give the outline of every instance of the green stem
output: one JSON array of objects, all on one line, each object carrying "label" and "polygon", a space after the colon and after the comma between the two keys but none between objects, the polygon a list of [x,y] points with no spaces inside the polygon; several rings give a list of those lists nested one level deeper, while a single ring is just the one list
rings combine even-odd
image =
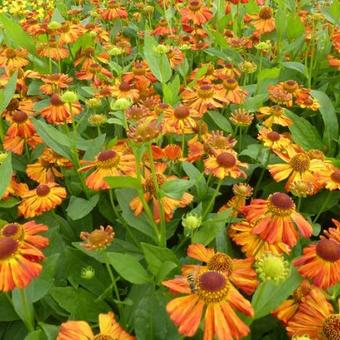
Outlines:
[{"label": "green stem", "polygon": [[321,214],[322,213],[329,202],[332,192],[333,191],[329,191],[319,210],[317,214],[313,220],[312,223],[315,223],[317,221]]},{"label": "green stem", "polygon": [[24,319],[23,321],[28,331],[30,332],[34,331],[34,311],[32,315],[32,313],[30,310],[29,306],[25,289],[19,289],[21,301],[22,302],[23,310],[24,316],[23,314]]},{"label": "green stem", "polygon": [[118,304],[118,308],[120,311],[121,306],[120,305],[121,299],[119,293],[119,292],[114,275],[111,268],[107,254],[106,252],[105,255],[105,265],[109,274],[110,278],[111,279],[115,294],[116,298],[116,299],[119,303]]},{"label": "green stem", "polygon": [[209,203],[205,211],[202,216],[202,220],[204,220],[208,213],[209,213],[215,202],[215,200],[218,194],[222,183],[222,179],[219,179],[217,186]]},{"label": "green stem", "polygon": [[166,230],[165,215],[163,205],[162,206],[160,191],[154,161],[152,152],[151,143],[149,143],[147,147],[148,151],[151,173],[155,190],[157,201],[158,199],[160,210],[160,245],[162,246],[166,246]]},{"label": "green stem", "polygon": [[299,213],[300,209],[302,200],[302,198],[300,195],[298,198],[297,210]]},{"label": "green stem", "polygon": [[253,197],[256,197],[256,194],[260,186],[262,181],[269,162],[270,156],[270,151],[268,148],[265,163],[261,171],[260,177],[259,178],[256,184],[254,191]]}]

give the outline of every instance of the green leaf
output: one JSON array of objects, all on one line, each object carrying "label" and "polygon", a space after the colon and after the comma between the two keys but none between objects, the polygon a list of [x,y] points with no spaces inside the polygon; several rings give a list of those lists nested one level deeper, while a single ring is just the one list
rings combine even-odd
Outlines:
[{"label": "green leaf", "polygon": [[160,188],[160,191],[161,189],[163,195],[178,199],[182,198],[183,194],[189,189],[193,186],[194,182],[182,179],[175,179],[167,182],[163,184]]},{"label": "green leaf", "polygon": [[138,216],[135,216],[129,206],[129,204],[133,198],[137,197],[136,191],[131,189],[117,189],[115,191],[118,202],[120,207],[122,211],[122,216],[125,221],[132,227],[155,240],[157,240],[157,236],[153,232],[151,225],[147,221],[145,214],[142,214]]},{"label": "green leaf", "polygon": [[192,164],[188,162],[183,162],[182,165],[183,169],[185,172],[189,177],[192,182],[193,180],[197,193],[197,197],[200,202],[205,196],[207,192],[208,188],[206,181],[203,174]]},{"label": "green leaf", "polygon": [[68,137],[52,126],[40,120],[34,119],[36,118],[31,118],[34,126],[38,134],[43,140],[45,144],[51,148],[57,153],[61,155],[70,160],[72,160],[72,154],[70,150],[70,142]]},{"label": "green leaf", "polygon": [[59,327],[55,325],[48,324],[41,322],[40,321],[39,325],[43,330],[47,338],[47,340],[54,340],[58,337],[57,336],[59,330]]},{"label": "green leaf", "polygon": [[323,13],[326,19],[330,22],[335,25],[340,26],[340,3],[338,0],[334,0],[331,6],[329,7],[325,7],[321,8],[321,12]]},{"label": "green leaf", "polygon": [[298,14],[296,13],[295,13],[288,16],[286,34],[288,39],[291,40],[292,40],[301,36],[305,31],[305,30],[304,26]]},{"label": "green leaf", "polygon": [[178,103],[179,99],[178,94],[179,94],[180,86],[180,79],[178,75],[176,75],[174,79],[169,84],[163,83],[162,84],[163,98],[165,103],[172,105],[176,105]]},{"label": "green leaf", "polygon": [[84,217],[90,213],[96,206],[99,200],[99,195],[93,195],[89,200],[73,196],[70,197],[70,199],[69,204],[66,210],[68,216],[73,220],[78,220]]},{"label": "green leaf", "polygon": [[325,127],[323,137],[323,142],[327,145],[328,149],[332,154],[335,150],[335,145],[339,136],[339,124],[337,116],[333,105],[331,101],[327,95],[323,92],[315,90],[312,90],[311,93],[313,97],[315,97],[320,105],[320,111]]},{"label": "green leaf", "polygon": [[51,289],[50,294],[54,300],[58,303],[58,305],[71,314],[70,317],[71,319],[80,320],[85,320],[94,322],[98,322],[98,314],[110,311],[111,307],[103,301],[97,300],[96,296],[81,288],[76,289],[71,287],[55,287]]},{"label": "green leaf", "polygon": [[14,21],[12,17],[11,18],[6,15],[2,12],[0,15],[0,22],[3,26],[7,36],[8,36],[16,47],[19,47],[27,49],[30,53],[35,54],[35,44],[31,36],[24,31],[19,24]]},{"label": "green leaf", "polygon": [[297,71],[305,76],[306,76],[306,70],[305,65],[299,62],[283,62],[282,65],[286,68]]},{"label": "green leaf", "polygon": [[323,144],[320,136],[316,128],[308,121],[302,117],[300,117],[290,111],[286,110],[287,116],[293,120],[293,124],[289,128],[293,138],[294,142],[300,145],[307,150],[312,149],[318,149],[323,150]]},{"label": "green leaf", "polygon": [[26,289],[28,295],[33,303],[38,301],[44,297],[49,291],[52,287],[55,280],[55,275],[60,255],[57,253],[50,256],[44,260],[43,266],[43,270],[39,277],[31,282],[31,283]]},{"label": "green leaf", "polygon": [[12,292],[12,303],[15,311],[20,318],[25,324],[30,322],[33,323],[34,315],[33,303],[29,295],[25,293],[27,298],[25,303],[24,305],[23,298],[23,292],[21,289],[15,288]]},{"label": "green leaf", "polygon": [[6,158],[0,166],[0,179],[1,177],[0,185],[0,199],[3,196],[7,188],[10,183],[12,176],[13,171],[12,166],[12,164],[11,159],[12,161],[11,153],[9,153]]},{"label": "green leaf", "polygon": [[280,283],[276,283],[272,281],[266,281],[260,284],[254,294],[252,300],[252,305],[254,309],[255,313],[255,319],[258,319],[270,313],[292,294],[302,281],[302,278],[294,267],[292,267],[290,277],[284,281]]},{"label": "green leaf", "polygon": [[158,275],[164,264],[167,261],[172,263],[175,264],[175,267],[179,265],[179,264],[178,260],[176,256],[170,249],[152,245],[146,243],[142,243],[142,248],[145,258],[148,264],[148,268],[154,275]]},{"label": "green leaf", "polygon": [[3,321],[7,322],[12,321],[19,320],[19,318],[14,309],[10,299],[6,293],[0,293],[0,322],[4,322]]},{"label": "green leaf", "polygon": [[111,189],[123,188],[127,188],[136,189],[137,191],[142,190],[142,189],[141,185],[137,179],[132,177],[126,176],[112,176],[110,177],[106,177],[105,180],[109,185]]},{"label": "green leaf", "polygon": [[160,54],[154,51],[154,47],[156,47],[157,43],[155,39],[147,32],[145,32],[144,41],[144,55],[147,62],[152,72],[155,76],[161,83],[165,83],[171,78],[172,72],[169,61],[166,54]]},{"label": "green leaf", "polygon": [[14,72],[3,89],[0,92],[0,113],[2,113],[6,108],[10,102],[16,90],[17,76],[17,72]]},{"label": "green leaf", "polygon": [[150,281],[150,276],[139,262],[135,256],[128,254],[123,254],[115,252],[108,252],[107,255],[109,261],[114,268],[121,277],[130,282],[136,284],[142,284],[146,283]]},{"label": "green leaf", "polygon": [[217,127],[226,132],[231,133],[233,130],[231,125],[228,119],[223,116],[220,112],[216,111],[207,111],[208,115],[212,120]]},{"label": "green leaf", "polygon": [[251,97],[247,98],[244,104],[244,109],[250,112],[254,112],[258,110],[268,98],[268,94],[264,93],[265,94],[259,94],[253,97]]},{"label": "green leaf", "polygon": [[46,339],[45,335],[42,330],[36,330],[34,331],[29,333],[24,339],[25,340],[44,340]]}]

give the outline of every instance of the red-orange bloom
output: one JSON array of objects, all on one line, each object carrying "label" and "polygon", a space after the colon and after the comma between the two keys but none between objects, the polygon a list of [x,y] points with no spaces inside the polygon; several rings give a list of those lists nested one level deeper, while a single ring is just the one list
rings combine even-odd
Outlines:
[{"label": "red-orange bloom", "polygon": [[99,314],[99,334],[95,335],[94,334],[90,326],[87,322],[83,321],[75,321],[71,320],[66,322],[61,325],[57,338],[57,340],[96,340],[94,339],[103,340],[108,340],[112,339],[117,340],[133,340],[136,338],[128,334],[120,325],[115,319],[114,313],[110,312],[106,314]]},{"label": "red-orange bloom", "polygon": [[313,340],[335,340],[340,338],[340,314],[333,314],[334,312],[332,305],[327,300],[324,294],[321,290],[312,290],[310,294],[305,299],[301,304],[299,310],[292,319],[288,322],[287,331],[289,336],[297,336],[308,335]]},{"label": "red-orange bloom", "polygon": [[79,169],[79,171],[85,171],[89,170],[93,168],[95,169],[91,174],[87,176],[86,181],[86,185],[91,189],[96,191],[108,189],[110,188],[108,184],[105,180],[106,177],[116,176],[131,175],[135,174],[136,163],[135,158],[132,154],[124,152],[120,152],[123,150],[114,149],[103,151],[96,156],[96,161],[81,161],[87,165]]},{"label": "red-orange bloom", "polygon": [[190,244],[187,250],[187,255],[192,258],[205,263],[205,265],[183,265],[182,270],[181,269],[183,275],[188,275],[191,273],[197,273],[207,269],[221,271],[225,273],[232,284],[249,295],[255,292],[258,283],[255,270],[253,268],[254,258],[250,257],[245,259],[234,259],[222,252],[217,252],[211,248],[207,248],[201,244]]},{"label": "red-orange bloom", "polygon": [[86,241],[81,244],[85,249],[90,250],[94,250],[103,249],[110,245],[112,241],[114,238],[115,234],[112,227],[110,226],[105,226],[107,227],[100,226],[100,228],[96,229],[91,232],[81,232],[80,237],[81,240]]},{"label": "red-orange bloom", "polygon": [[185,296],[175,298],[168,303],[166,308],[170,318],[178,328],[179,333],[189,337],[194,336],[200,324],[202,316],[204,320],[204,340],[223,339],[240,339],[249,333],[249,328],[235,313],[234,309],[248,316],[253,317],[253,310],[250,302],[243,297],[230,283],[227,276],[224,272],[215,270],[204,270],[199,273],[186,276],[180,276],[174,279],[165,281],[161,283],[172,291],[170,292],[185,294]]},{"label": "red-orange bloom", "polygon": [[35,189],[30,190],[22,195],[22,201],[18,207],[19,214],[27,218],[34,217],[40,215],[45,212],[49,211],[55,208],[56,206],[61,204],[66,197],[66,192],[65,188],[61,187],[54,183],[39,184]]},{"label": "red-orange bloom", "polygon": [[29,64],[28,55],[28,51],[24,49],[16,49],[9,47],[5,47],[7,48],[0,49],[0,67],[2,67],[9,71],[12,71],[23,67]]},{"label": "red-orange bloom", "polygon": [[253,233],[257,234],[270,243],[278,242],[282,242],[292,247],[296,245],[299,236],[296,227],[298,228],[302,236],[308,238],[312,235],[312,226],[306,221],[302,215],[296,212],[294,202],[286,193],[277,192],[270,195],[267,200],[261,199],[253,199],[249,205],[244,207],[242,210],[246,218],[249,222],[254,224]]},{"label": "red-orange bloom", "polygon": [[257,33],[260,35],[271,32],[275,30],[275,20],[273,16],[273,12],[272,8],[268,7],[262,7],[258,15],[255,15],[251,17],[255,20],[250,23],[255,27]]},{"label": "red-orange bloom", "polygon": [[[304,248],[302,256],[294,260],[293,264],[298,268],[299,273],[303,276],[312,280],[315,285],[325,289],[335,284],[340,282],[340,243],[334,238],[326,238],[321,235],[321,240]],[[340,228],[331,230],[340,240]]]},{"label": "red-orange bloom", "polygon": [[190,24],[197,25],[199,26],[204,24],[210,20],[213,16],[213,14],[211,10],[207,7],[203,5],[201,0],[189,0],[189,2],[188,7],[183,7],[185,8],[180,9],[181,20],[183,24]]},{"label": "red-orange bloom", "polygon": [[273,105],[275,106],[267,107],[262,107],[258,110],[259,114],[257,114],[257,117],[261,119],[266,119],[262,122],[266,127],[270,128],[273,126],[271,125],[289,126],[293,123],[291,119],[285,115],[285,112],[283,108],[277,105]]}]

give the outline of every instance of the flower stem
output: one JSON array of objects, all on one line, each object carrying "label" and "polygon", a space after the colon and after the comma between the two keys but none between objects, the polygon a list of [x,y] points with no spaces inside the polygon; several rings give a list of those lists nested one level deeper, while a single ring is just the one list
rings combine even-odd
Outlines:
[{"label": "flower stem", "polygon": [[160,209],[160,245],[162,246],[166,246],[166,232],[165,215],[163,205],[162,206],[160,191],[154,161],[152,152],[151,143],[149,143],[147,147],[148,151],[150,167],[154,186],[157,200],[158,200]]},{"label": "flower stem", "polygon": [[270,151],[268,148],[267,153],[265,163],[261,171],[260,177],[259,178],[256,184],[254,191],[253,197],[256,197],[256,194],[258,190],[260,187],[262,181],[269,162],[270,156]]},{"label": "flower stem", "polygon": [[116,299],[119,303],[118,304],[118,308],[120,311],[120,305],[121,299],[119,293],[118,286],[117,288],[116,280],[113,273],[109,262],[109,259],[106,252],[105,255],[105,265],[109,274],[113,287],[115,293]]},{"label": "flower stem", "polygon": [[205,211],[202,216],[202,220],[204,220],[207,215],[210,211],[215,202],[215,200],[218,194],[222,183],[222,179],[219,179],[217,186],[209,203]]},{"label": "flower stem", "polygon": [[[20,296],[22,304],[23,310],[23,316],[24,320],[23,321],[28,331],[30,332],[34,331],[34,312],[33,307],[32,305],[32,310],[30,310],[25,289],[20,289],[19,287]],[[32,311],[33,309],[33,313]]]}]

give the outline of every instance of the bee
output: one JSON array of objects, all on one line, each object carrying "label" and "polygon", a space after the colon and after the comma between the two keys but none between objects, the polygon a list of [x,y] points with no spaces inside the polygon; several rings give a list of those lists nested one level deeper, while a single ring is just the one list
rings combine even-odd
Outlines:
[{"label": "bee", "polygon": [[187,280],[189,284],[190,288],[192,292],[192,293],[196,293],[197,291],[196,282],[194,273],[189,273],[187,276]]}]

